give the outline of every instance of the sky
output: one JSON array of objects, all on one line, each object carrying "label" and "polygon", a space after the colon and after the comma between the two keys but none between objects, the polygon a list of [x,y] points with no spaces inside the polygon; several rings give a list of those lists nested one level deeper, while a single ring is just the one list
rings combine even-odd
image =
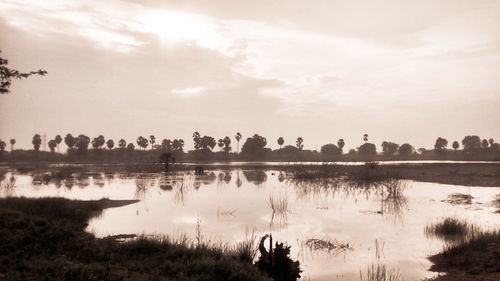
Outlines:
[{"label": "sky", "polygon": [[157,139],[184,138],[187,149],[192,149],[192,134],[195,130],[218,139],[241,132],[244,139],[256,133],[266,137],[270,148],[278,148],[277,137],[283,136],[286,144],[294,145],[297,137],[303,137],[305,149],[320,149],[321,145],[343,138],[348,149],[358,147],[365,132],[380,151],[382,140],[432,148],[437,137],[461,141],[463,136],[473,134],[500,141],[500,1],[464,0],[389,0],[343,1],[253,0],[148,1],[44,0],[28,1],[4,0],[0,2],[0,56],[9,60],[9,66],[24,71],[45,69],[49,75],[14,81],[9,94],[0,96],[0,140],[16,138],[16,148],[30,148],[34,133],[45,134],[48,140],[59,134],[85,134],[92,137],[101,134],[116,141],[123,138],[132,143],[140,136],[155,135]]}]

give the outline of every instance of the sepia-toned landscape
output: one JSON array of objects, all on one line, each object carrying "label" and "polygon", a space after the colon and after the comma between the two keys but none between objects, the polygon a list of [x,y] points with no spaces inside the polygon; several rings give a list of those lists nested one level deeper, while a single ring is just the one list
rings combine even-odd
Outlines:
[{"label": "sepia-toned landscape", "polygon": [[250,280],[445,281],[500,280],[500,66],[500,3],[493,1],[200,1],[113,0],[109,1],[9,0],[0,2],[0,280]]}]

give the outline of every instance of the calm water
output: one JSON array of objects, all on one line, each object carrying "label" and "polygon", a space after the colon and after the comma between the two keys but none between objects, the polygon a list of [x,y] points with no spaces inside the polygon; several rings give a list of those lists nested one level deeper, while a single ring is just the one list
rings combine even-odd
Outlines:
[{"label": "calm water", "polygon": [[[231,242],[244,240],[248,232],[254,231],[259,234],[272,233],[275,240],[285,241],[292,246],[293,257],[300,260],[304,278],[314,280],[358,280],[360,271],[377,262],[399,270],[409,280],[417,280],[435,275],[427,270],[431,265],[427,257],[440,251],[445,244],[439,239],[426,237],[424,229],[427,224],[448,216],[456,216],[486,227],[500,227],[500,215],[494,213],[495,208],[490,204],[495,195],[500,193],[500,187],[467,187],[408,181],[390,182],[384,184],[357,186],[342,180],[298,181],[276,171],[234,169],[209,172],[203,176],[196,176],[191,172],[180,172],[169,175],[155,174],[128,175],[124,174],[74,174],[72,178],[60,182],[40,183],[39,178],[23,175],[13,175],[16,187],[10,190],[1,190],[1,196],[11,195],[33,197],[56,196],[77,199],[141,199],[138,203],[123,207],[104,210],[102,216],[91,220],[88,230],[101,237],[116,234],[166,234],[175,236],[185,232],[191,238],[195,237],[198,223],[205,240]],[[310,248],[306,242],[311,238],[321,239],[349,245],[350,251],[326,251]],[[466,193],[474,197],[472,204],[454,205],[441,201],[454,192]],[[285,213],[273,212],[270,206],[270,198],[287,202],[288,209]],[[6,181],[12,176],[8,173]]]}]

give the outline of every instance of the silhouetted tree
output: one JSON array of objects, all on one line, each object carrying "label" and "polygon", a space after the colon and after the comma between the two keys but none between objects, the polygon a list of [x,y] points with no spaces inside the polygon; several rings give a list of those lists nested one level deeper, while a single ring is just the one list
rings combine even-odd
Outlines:
[{"label": "silhouetted tree", "polygon": [[345,143],[343,139],[339,139],[337,143],[337,145],[341,150],[342,152],[343,150],[344,145],[345,147]]},{"label": "silhouetted tree", "polygon": [[35,134],[33,137],[32,142],[35,151],[39,151],[42,140],[41,141],[41,136],[39,134]]},{"label": "silhouetted tree", "polygon": [[62,141],[62,137],[60,135],[56,135],[54,139],[57,145],[57,149],[59,152],[59,145]]},{"label": "silhouetted tree", "polygon": [[183,151],[184,144],[185,144],[183,139],[174,139],[172,143],[172,148],[176,151]]},{"label": "silhouetted tree", "polygon": [[10,138],[11,149],[11,153],[14,149],[14,145],[16,142],[16,140],[12,138],[11,140]]},{"label": "silhouetted tree", "polygon": [[445,139],[440,137],[439,136],[436,140],[434,147],[435,147],[435,150],[442,150],[446,148],[448,144],[448,141]]},{"label": "silhouetted tree", "polygon": [[101,148],[105,143],[105,139],[104,136],[100,135],[99,136],[94,138],[92,141],[92,147],[95,149]]},{"label": "silhouetted tree", "polygon": [[320,150],[323,155],[328,157],[337,156],[342,154],[342,151],[337,145],[333,144],[325,144],[327,145],[323,145]]},{"label": "silhouetted tree", "polygon": [[227,154],[228,153],[231,151],[231,145],[230,147],[231,141],[231,139],[227,136],[223,139],[224,146],[224,150]]},{"label": "silhouetted tree", "polygon": [[149,141],[151,145],[151,149],[154,149],[154,146],[156,142],[156,139],[154,135],[150,135],[150,139]]},{"label": "silhouetted tree", "polygon": [[133,143],[129,143],[127,146],[127,150],[133,151],[135,148],[134,144]]},{"label": "silhouetted tree", "polygon": [[369,143],[365,143],[358,148],[358,153],[362,155],[377,155],[376,148],[375,144]]},{"label": "silhouetted tree", "polygon": [[4,141],[0,140],[0,151],[3,152],[5,150],[6,144]]},{"label": "silhouetted tree", "polygon": [[51,152],[55,152],[55,147],[56,149],[57,144],[55,140],[50,140],[48,143],[49,148]]},{"label": "silhouetted tree", "polygon": [[483,139],[481,143],[481,147],[483,148],[487,148],[489,145],[489,143],[487,139]]},{"label": "silhouetted tree", "polygon": [[201,147],[201,137],[200,133],[196,131],[196,132],[193,133],[193,138],[194,146],[195,150],[199,150]]},{"label": "silhouetted tree", "polygon": [[399,154],[403,156],[408,156],[414,153],[415,151],[414,147],[411,145],[407,143],[403,143],[399,148]]},{"label": "silhouetted tree", "polygon": [[382,144],[382,150],[384,155],[394,155],[398,150],[399,145],[393,142],[389,142],[385,141]]},{"label": "silhouetted tree", "polygon": [[237,132],[235,136],[235,138],[237,142],[237,153],[239,153],[239,143],[242,137],[241,133]]},{"label": "silhouetted tree", "polygon": [[172,148],[172,141],[169,139],[163,139],[161,145],[163,148],[164,149],[170,151]]},{"label": "silhouetted tree", "polygon": [[126,147],[127,143],[126,142],[124,139],[120,139],[118,143],[118,147],[121,149],[127,148]]},{"label": "silhouetted tree", "polygon": [[70,134],[67,134],[64,139],[64,141],[68,148],[70,149],[74,147],[76,142],[75,138]]},{"label": "silhouetted tree", "polygon": [[303,148],[303,139],[302,137],[298,137],[296,141],[296,145],[300,152]]},{"label": "silhouetted tree", "polygon": [[277,140],[277,142],[280,147],[281,150],[283,143],[284,145],[284,141],[283,137],[279,137]]},{"label": "silhouetted tree", "polygon": [[490,145],[490,147],[493,147],[494,143],[495,143],[493,138],[490,138],[488,141]]},{"label": "silhouetted tree", "polygon": [[[266,274],[276,281],[295,281],[300,279],[300,273],[302,272],[299,261],[293,261],[290,257],[290,250],[291,246],[285,246],[281,243],[276,242],[273,250],[273,245],[272,236],[266,234],[266,235],[261,238],[258,249],[260,253],[259,259],[256,263],[259,271]],[[269,236],[269,251],[266,250],[264,243]]]},{"label": "silhouetted tree", "polygon": [[243,145],[242,148],[242,153],[244,154],[253,155],[261,153],[264,149],[265,145],[266,146],[267,142],[266,138],[263,137],[257,134],[256,134],[252,137],[247,139]]},{"label": "silhouetted tree", "polygon": [[363,136],[363,140],[365,143],[368,142],[368,136],[369,138],[368,134],[364,134]]},{"label": "silhouetted tree", "polygon": [[48,72],[41,69],[37,71],[32,71],[25,73],[23,73],[18,70],[9,68],[8,66],[8,60],[0,57],[0,94],[5,94],[9,93],[12,79],[18,79],[27,78],[32,75],[39,75],[44,76]]},{"label": "silhouetted tree", "polygon": [[112,149],[114,146],[114,141],[112,139],[108,139],[106,143],[106,147],[107,146],[109,150],[113,150]]},{"label": "silhouetted tree", "polygon": [[220,150],[222,151],[223,147],[224,147],[224,143],[223,139],[219,139],[217,143],[217,145],[218,145]]},{"label": "silhouetted tree", "polygon": [[86,152],[90,143],[90,139],[88,136],[81,134],[75,139],[75,145],[79,152]]},{"label": "silhouetted tree", "polygon": [[475,136],[466,136],[462,141],[463,150],[467,153],[469,153],[475,150],[477,150],[481,148],[481,139],[477,136],[473,135]]},{"label": "silhouetted tree", "polygon": [[217,143],[215,139],[212,137],[208,136],[204,136],[200,139],[199,144],[201,148],[202,149],[206,151],[210,151],[215,147]]},{"label": "silhouetted tree", "polygon": [[453,149],[454,149],[456,152],[459,147],[459,145],[458,141],[454,141],[452,144]]},{"label": "silhouetted tree", "polygon": [[146,149],[148,145],[148,140],[145,138],[141,136],[139,136],[136,141],[139,147],[143,148],[141,149]]}]

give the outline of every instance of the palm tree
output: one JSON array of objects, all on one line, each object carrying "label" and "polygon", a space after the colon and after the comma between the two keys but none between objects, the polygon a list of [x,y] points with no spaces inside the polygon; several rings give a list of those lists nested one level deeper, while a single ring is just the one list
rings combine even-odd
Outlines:
[{"label": "palm tree", "polygon": [[139,136],[137,140],[137,143],[141,148],[146,149],[148,145],[148,140],[145,138],[141,136]]},{"label": "palm tree", "polygon": [[223,139],[219,139],[218,141],[218,145],[221,151],[222,151],[222,150],[224,146],[224,140]]},{"label": "palm tree", "polygon": [[14,148],[14,144],[16,143],[16,140],[12,138],[13,139],[10,139],[11,148],[11,152],[12,152]]},{"label": "palm tree", "polygon": [[57,145],[57,142],[54,140],[50,140],[48,143],[49,148],[52,153],[55,152],[55,149]]},{"label": "palm tree", "polygon": [[459,147],[459,145],[458,141],[454,141],[452,145],[453,148],[456,152]]},{"label": "palm tree", "polygon": [[5,150],[6,144],[4,141],[0,140],[0,152],[3,152]]},{"label": "palm tree", "polygon": [[363,137],[363,139],[365,143],[368,142],[368,134],[364,134]]},{"label": "palm tree", "polygon": [[237,153],[239,153],[239,141],[241,140],[242,136],[240,132],[237,132],[235,136],[235,138],[237,142]]},{"label": "palm tree", "polygon": [[154,135],[150,135],[150,139],[149,141],[151,144],[151,149],[154,149],[154,144],[155,146],[156,139]]},{"label": "palm tree", "polygon": [[283,137],[279,137],[277,140],[278,145],[279,144],[281,150],[283,143],[284,145],[284,141]]},{"label": "palm tree", "polygon": [[126,148],[127,143],[126,142],[124,139],[120,139],[118,143],[119,148],[123,149]]},{"label": "palm tree", "polygon": [[337,143],[338,147],[342,150],[343,150],[343,148],[345,145],[345,143],[343,139],[339,139]]},{"label": "palm tree", "polygon": [[296,143],[297,147],[299,150],[300,152],[303,148],[303,139],[302,137],[298,137]]},{"label": "palm tree", "polygon": [[35,134],[33,137],[32,142],[35,151],[39,151],[42,140],[41,141],[41,136],[39,134]]},{"label": "palm tree", "polygon": [[76,140],[71,134],[67,134],[64,139],[65,144],[67,145],[68,149],[72,149],[75,145],[76,144]]},{"label": "palm tree", "polygon": [[60,135],[56,135],[54,141],[55,139],[55,141],[57,145],[57,149],[59,153],[59,145],[62,141],[62,137]]},{"label": "palm tree", "polygon": [[112,139],[108,139],[106,143],[107,146],[109,150],[113,150],[112,149],[114,146],[114,141]]}]

